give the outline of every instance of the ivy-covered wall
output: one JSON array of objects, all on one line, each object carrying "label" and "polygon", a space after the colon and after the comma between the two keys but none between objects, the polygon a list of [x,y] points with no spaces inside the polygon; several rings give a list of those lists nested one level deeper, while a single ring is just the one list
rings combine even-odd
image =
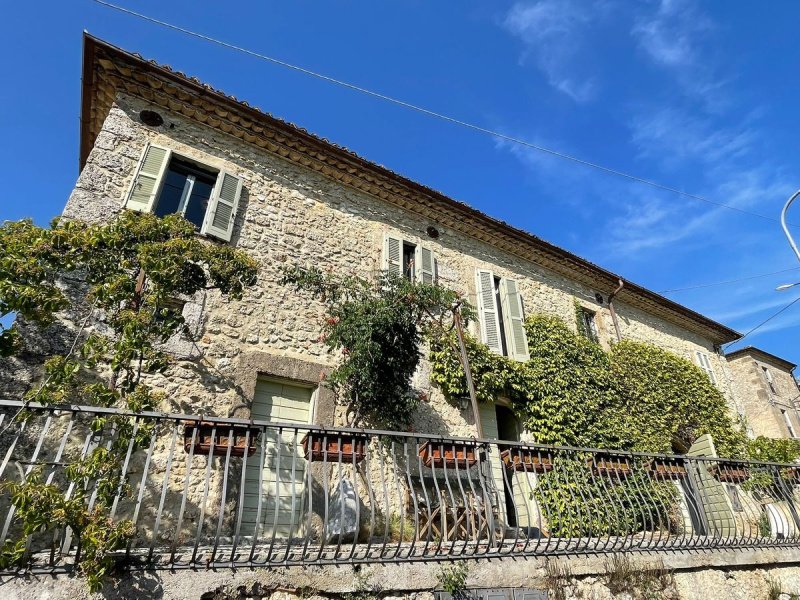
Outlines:
[{"label": "ivy-covered wall", "polygon": [[[710,433],[715,439],[719,453],[724,456],[742,456],[745,452],[745,436],[731,415],[724,396],[699,368],[686,359],[646,343],[626,341],[613,345],[607,353],[596,343],[577,333],[559,318],[545,315],[532,315],[525,321],[531,360],[521,363],[492,353],[475,339],[469,339],[468,348],[479,400],[492,401],[501,396],[509,399],[532,441],[549,444],[597,447],[657,452],[683,452],[701,434]],[[449,398],[463,398],[467,393],[461,368],[451,344],[433,339],[431,357],[433,367],[432,378]]]}]

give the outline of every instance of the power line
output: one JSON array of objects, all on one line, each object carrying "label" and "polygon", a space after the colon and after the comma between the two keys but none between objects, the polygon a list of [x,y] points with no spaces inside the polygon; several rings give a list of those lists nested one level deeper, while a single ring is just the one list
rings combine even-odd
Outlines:
[{"label": "power line", "polygon": [[769,317],[745,333],[743,336],[736,340],[724,345],[736,344],[740,342],[760,328],[787,310],[793,305],[799,301],[800,301],[800,297],[798,297]]},{"label": "power line", "polygon": [[552,156],[588,167],[635,182],[712,205],[778,223],[780,219],[719,202],[644,178],[611,168],[486,128],[378,92],[329,76],[284,61],[207,35],[196,32],[102,0],[91,0],[97,4],[217,45],[246,54],[251,56],[355,91],[476,131],[526,147]]},{"label": "power line", "polygon": [[679,288],[668,289],[659,291],[660,294],[698,289],[747,281],[774,275],[800,270],[800,267],[793,268],[767,273],[759,274],[742,278],[728,280]]}]

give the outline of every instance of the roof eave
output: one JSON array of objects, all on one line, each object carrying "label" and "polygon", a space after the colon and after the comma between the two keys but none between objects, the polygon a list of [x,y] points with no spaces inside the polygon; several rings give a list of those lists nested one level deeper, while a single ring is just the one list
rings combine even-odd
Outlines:
[{"label": "roof eave", "polygon": [[604,280],[611,291],[621,279],[624,283],[624,293],[617,297],[624,302],[626,296],[633,295],[661,306],[675,314],[695,323],[707,332],[706,336],[718,345],[740,339],[741,334],[734,330],[650,290],[627,280],[595,264],[529,233],[483,213],[465,204],[372,162],[293,125],[264,113],[249,105],[153,62],[148,61],[84,32],[81,115],[80,166],[84,166],[94,143],[92,127],[92,102],[96,91],[95,70],[99,49],[122,60],[135,64],[140,70],[165,79],[214,103],[239,112],[288,136],[301,138],[303,143],[316,149],[336,156],[337,160],[355,165],[380,179],[389,179],[393,183],[437,202],[443,203],[478,225],[500,230],[524,245],[534,245],[536,249],[568,264],[577,272],[588,273],[593,279]]}]

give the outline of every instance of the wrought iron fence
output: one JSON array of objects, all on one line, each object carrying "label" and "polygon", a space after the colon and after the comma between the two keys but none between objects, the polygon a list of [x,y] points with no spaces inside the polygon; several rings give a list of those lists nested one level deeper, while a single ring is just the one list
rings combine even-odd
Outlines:
[{"label": "wrought iron fence", "polygon": [[[174,568],[295,565],[419,560],[734,547],[797,546],[800,539],[800,467],[796,465],[544,446],[398,432],[325,428],[303,425],[155,413],[135,413],[106,408],[69,406],[50,407],[0,400],[0,482],[23,481],[34,475],[71,499],[80,485],[89,507],[103,503],[113,521],[131,520],[137,532],[119,557],[124,564]],[[79,550],[78,536],[69,530],[29,535],[26,562],[32,570],[68,570]],[[99,493],[95,481],[70,478],[65,466],[102,448],[118,447],[123,439],[120,461],[121,484],[111,495]],[[22,535],[15,508],[8,492],[0,493],[0,545]]]}]

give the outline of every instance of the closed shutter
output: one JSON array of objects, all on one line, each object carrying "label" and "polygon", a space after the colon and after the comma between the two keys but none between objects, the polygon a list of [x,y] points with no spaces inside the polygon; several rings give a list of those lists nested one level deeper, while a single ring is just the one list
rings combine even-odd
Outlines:
[{"label": "closed shutter", "polygon": [[415,253],[415,264],[417,267],[416,271],[418,280],[425,284],[433,284],[435,281],[435,259],[433,251],[431,249],[421,246],[417,246]]},{"label": "closed shutter", "polygon": [[225,241],[230,241],[232,233],[242,186],[242,179],[226,172],[220,172],[210,200],[201,231],[202,233],[216,237]]},{"label": "closed shutter", "polygon": [[153,210],[157,194],[159,190],[161,179],[168,163],[171,153],[168,149],[150,144],[148,144],[144,151],[125,204],[125,208],[142,212],[149,212]]},{"label": "closed shutter", "polygon": [[403,255],[403,239],[386,233],[384,240],[383,261],[382,259],[383,270],[389,271],[398,275],[403,275],[403,269],[402,259]]},{"label": "closed shutter", "polygon": [[480,320],[482,341],[495,353],[502,354],[502,348],[500,326],[494,283],[494,275],[492,271],[478,269],[476,273],[477,285],[477,301]]},{"label": "closed shutter", "polygon": [[704,353],[697,351],[696,354],[697,361],[700,368],[704,370],[713,384],[716,384],[716,378],[713,370],[708,356]]},{"label": "closed shutter", "polygon": [[[306,432],[288,427],[280,429],[276,427],[266,427],[263,432],[264,460],[261,464],[261,448],[247,461],[243,499],[241,533],[246,536],[253,535],[257,529],[262,539],[269,539],[274,535],[278,538],[288,538],[301,535],[305,525],[304,512],[306,473],[306,463],[301,441]],[[252,404],[251,417],[256,420],[285,424],[306,424],[310,421],[312,389],[281,382],[258,379]]]},{"label": "closed shutter", "polygon": [[516,280],[503,278],[500,284],[502,310],[505,323],[506,338],[510,357],[520,361],[527,361],[529,357],[528,345],[524,325],[524,316],[521,298]]}]

